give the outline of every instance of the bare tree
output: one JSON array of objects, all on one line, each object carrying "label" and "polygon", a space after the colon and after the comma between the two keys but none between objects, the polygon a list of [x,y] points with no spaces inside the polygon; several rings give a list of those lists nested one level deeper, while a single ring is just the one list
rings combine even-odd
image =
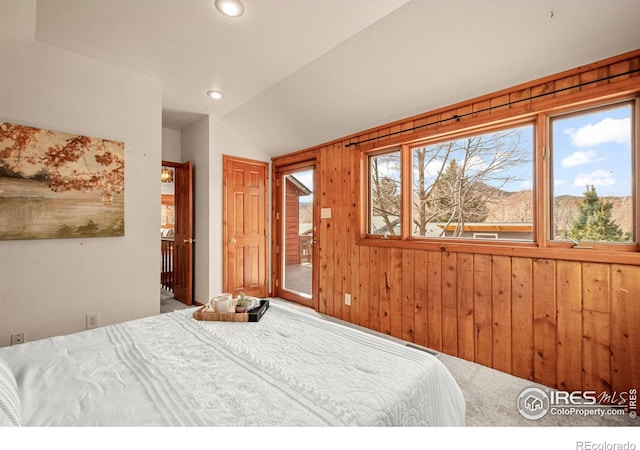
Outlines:
[{"label": "bare tree", "polygon": [[[427,224],[434,219],[447,223],[442,232],[451,224],[456,224],[454,235],[461,236],[467,221],[484,221],[488,214],[488,205],[499,200],[502,187],[518,179],[512,173],[513,169],[531,162],[531,149],[521,144],[521,129],[515,128],[487,134],[474,136],[423,148],[414,151],[414,176],[417,181],[414,192],[414,223],[418,235],[425,235]],[[430,183],[427,179],[429,170],[434,168],[433,161],[438,161],[439,170]]]},{"label": "bare tree", "polygon": [[[393,153],[375,156],[370,159],[371,180],[371,214],[372,218],[378,216],[384,221],[386,234],[395,235],[394,224],[392,218],[396,218],[400,217],[401,203],[400,168],[400,156],[398,151]],[[371,232],[378,232],[372,229]]]},{"label": "bare tree", "polygon": [[[413,151],[414,182],[413,191],[413,209],[414,213],[412,219],[417,231],[418,235],[422,236],[426,235],[426,227],[439,213],[433,206],[434,200],[432,194],[432,190],[439,182],[448,161],[454,142],[452,141],[435,146],[418,148]],[[427,172],[436,172],[436,176],[435,180],[431,182],[427,182]]]}]

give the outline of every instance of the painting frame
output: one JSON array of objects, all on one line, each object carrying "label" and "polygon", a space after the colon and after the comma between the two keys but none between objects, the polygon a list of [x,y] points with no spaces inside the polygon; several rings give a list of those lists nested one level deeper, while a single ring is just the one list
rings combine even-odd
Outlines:
[{"label": "painting frame", "polygon": [[15,240],[114,237],[124,236],[125,214],[124,201],[125,195],[125,147],[124,142],[3,122],[0,125],[0,240]]}]

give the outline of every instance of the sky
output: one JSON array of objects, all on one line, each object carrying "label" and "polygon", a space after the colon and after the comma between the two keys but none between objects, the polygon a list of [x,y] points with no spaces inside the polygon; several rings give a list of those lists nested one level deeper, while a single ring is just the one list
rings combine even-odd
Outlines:
[{"label": "sky", "polygon": [[314,170],[304,170],[299,172],[294,173],[293,176],[301,183],[310,190],[311,190],[312,194],[308,196],[303,196],[299,198],[300,202],[308,202],[312,201],[313,197],[313,184]]},{"label": "sky", "polygon": [[632,163],[631,154],[631,106],[626,104],[613,108],[553,119],[553,144],[552,148],[554,161],[554,196],[569,195],[582,196],[587,185],[593,185],[600,196],[631,196]]}]

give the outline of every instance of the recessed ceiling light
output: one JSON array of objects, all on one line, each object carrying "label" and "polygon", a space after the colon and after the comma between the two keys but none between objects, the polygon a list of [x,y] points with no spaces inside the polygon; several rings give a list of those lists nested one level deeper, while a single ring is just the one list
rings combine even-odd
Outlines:
[{"label": "recessed ceiling light", "polygon": [[244,12],[244,6],[240,0],[215,0],[215,5],[218,10],[223,14],[230,17],[237,17],[241,16]]},{"label": "recessed ceiling light", "polygon": [[207,95],[212,98],[216,100],[222,99],[223,97],[223,96],[222,92],[214,90],[209,90],[211,91],[207,91]]}]

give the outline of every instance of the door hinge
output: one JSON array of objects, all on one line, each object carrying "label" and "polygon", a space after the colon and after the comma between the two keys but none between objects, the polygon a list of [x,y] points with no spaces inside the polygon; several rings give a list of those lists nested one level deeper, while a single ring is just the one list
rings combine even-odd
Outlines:
[{"label": "door hinge", "polygon": [[280,212],[276,212],[276,220],[280,220]]},{"label": "door hinge", "polygon": [[275,287],[279,287],[279,280],[277,279],[275,279]]},{"label": "door hinge", "polygon": [[275,250],[277,255],[278,253],[279,255],[279,247],[277,244]]}]

